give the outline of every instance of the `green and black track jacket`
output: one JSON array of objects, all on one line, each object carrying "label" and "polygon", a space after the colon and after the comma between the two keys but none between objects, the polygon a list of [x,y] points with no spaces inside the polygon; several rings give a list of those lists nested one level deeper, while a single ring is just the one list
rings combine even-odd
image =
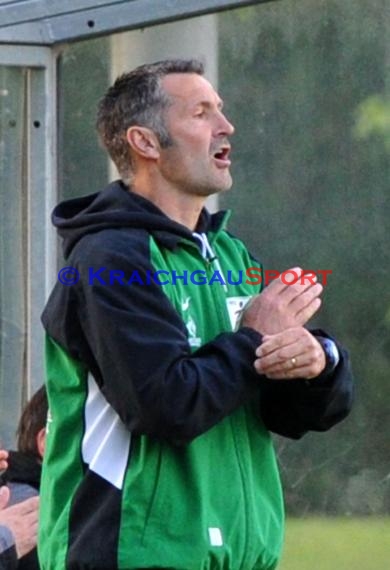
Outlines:
[{"label": "green and black track jacket", "polygon": [[57,283],[45,309],[47,387],[50,411],[42,482],[39,551],[42,570],[98,570],[163,568],[181,570],[268,570],[275,567],[280,554],[283,535],[283,502],[270,430],[296,439],[309,430],[325,430],[346,416],[351,404],[351,378],[346,354],[340,346],[341,360],[332,376],[309,381],[271,381],[253,371],[254,353],[262,337],[251,328],[235,328],[238,313],[248,299],[261,289],[246,278],[245,269],[256,265],[242,242],[225,231],[226,213],[211,215],[203,210],[195,234],[163,214],[157,207],[115,181],[101,193],[65,202],[54,210],[53,221],[63,239],[66,264],[76,270],[74,285]]}]

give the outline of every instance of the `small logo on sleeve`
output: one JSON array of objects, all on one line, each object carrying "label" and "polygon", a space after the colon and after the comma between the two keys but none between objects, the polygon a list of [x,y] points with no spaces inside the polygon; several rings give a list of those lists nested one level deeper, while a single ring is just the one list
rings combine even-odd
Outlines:
[{"label": "small logo on sleeve", "polygon": [[223,546],[223,539],[221,529],[216,527],[209,527],[208,530],[210,545],[215,547],[219,547]]}]

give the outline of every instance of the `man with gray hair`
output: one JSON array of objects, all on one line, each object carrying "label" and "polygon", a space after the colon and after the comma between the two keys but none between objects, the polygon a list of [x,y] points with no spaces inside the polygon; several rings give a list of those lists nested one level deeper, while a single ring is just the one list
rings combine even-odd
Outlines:
[{"label": "man with gray hair", "polygon": [[203,75],[203,65],[197,61],[169,60],[140,67],[118,78],[99,104],[97,127],[101,138],[122,177],[101,192],[62,203],[53,212],[53,222],[63,240],[64,256],[74,281],[57,282],[42,316],[46,337],[47,386],[50,410],[43,470],[39,551],[42,570],[170,569],[175,570],[271,570],[277,566],[283,538],[283,499],[270,431],[297,439],[310,430],[326,430],[344,418],[351,407],[352,380],[346,351],[323,331],[309,331],[303,326],[320,308],[322,285],[313,280],[287,285],[279,278],[266,287],[242,277],[248,268],[258,265],[242,242],[226,232],[227,213],[209,214],[204,205],[207,197],[231,188],[230,153],[234,128],[224,114],[222,99]]}]

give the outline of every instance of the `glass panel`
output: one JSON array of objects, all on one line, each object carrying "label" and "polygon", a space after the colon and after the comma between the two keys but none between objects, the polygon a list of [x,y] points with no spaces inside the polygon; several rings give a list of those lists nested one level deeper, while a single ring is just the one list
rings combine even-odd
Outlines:
[{"label": "glass panel", "polygon": [[113,79],[122,73],[140,64],[163,59],[167,57],[198,57],[207,62],[207,74],[216,84],[217,74],[217,20],[215,15],[190,19],[182,22],[164,24],[147,29],[136,30],[94,40],[86,41],[64,46],[59,66],[60,120],[59,134],[61,151],[59,160],[60,188],[60,197],[67,198],[89,194],[102,189],[107,181],[118,176],[115,168],[98,144],[95,127],[96,111],[97,104]]},{"label": "glass panel", "polygon": [[[388,403],[390,399],[389,364],[390,303],[388,281],[390,250],[388,243],[390,212],[389,188],[390,172],[390,12],[382,0],[284,0],[218,14],[214,33],[201,34],[209,24],[197,18],[126,34],[101,39],[67,46],[61,62],[62,131],[61,135],[63,154],[61,196],[68,197],[85,194],[102,188],[110,174],[105,156],[98,146],[94,129],[95,105],[114,75],[139,63],[168,57],[201,56],[214,70],[211,75],[225,101],[226,113],[236,127],[232,153],[235,189],[220,198],[222,206],[234,209],[230,229],[246,241],[255,255],[269,268],[281,270],[299,264],[306,268],[331,271],[325,291],[323,308],[315,322],[337,337],[350,349],[358,385],[358,397],[352,417],[327,434],[309,434],[297,443],[276,438],[288,513],[286,556],[281,570],[328,570],[357,567],[372,570],[386,566],[385,553],[388,539],[390,502]],[[363,537],[373,528],[369,541]]]},{"label": "glass panel", "polygon": [[358,386],[358,394],[353,415],[327,434],[310,434],[297,442],[277,440],[288,516],[301,518],[288,521],[286,553],[281,570],[329,570],[344,568],[376,569],[388,565],[390,520],[382,517],[390,512],[389,443],[390,297],[388,284],[390,261],[389,235],[390,207],[390,12],[381,0],[284,1],[230,12],[220,16],[220,89],[225,99],[227,112],[237,129],[233,142],[233,170],[235,189],[222,197],[221,204],[235,210],[230,229],[244,238],[257,258],[269,268],[279,270],[298,265],[312,269],[331,270],[325,290],[323,306],[315,322],[340,339],[350,350]]},{"label": "glass panel", "polygon": [[25,170],[25,142],[26,72],[23,68],[0,67],[0,437],[1,444],[8,446],[12,444],[15,427],[15,420],[19,415],[23,389],[25,385],[26,313],[25,293],[26,289],[26,202],[23,197]]},{"label": "glass panel", "polygon": [[59,131],[59,174],[60,196],[68,198],[92,193],[103,187],[108,178],[108,162],[105,154],[98,144],[95,129],[96,106],[99,99],[109,83],[109,67],[110,63],[109,42],[108,38],[103,38],[68,46],[61,56],[59,68],[59,100],[60,104]]}]

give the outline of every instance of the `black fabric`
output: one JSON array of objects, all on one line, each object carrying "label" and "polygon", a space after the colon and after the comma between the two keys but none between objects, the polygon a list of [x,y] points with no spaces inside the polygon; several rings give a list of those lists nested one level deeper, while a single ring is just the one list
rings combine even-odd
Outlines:
[{"label": "black fabric", "polygon": [[161,287],[152,282],[148,287],[133,283],[130,296],[128,288],[116,283],[111,286],[96,283],[88,286],[88,276],[84,274],[84,267],[92,266],[119,269],[129,276],[136,269],[142,276],[147,270],[154,271],[149,259],[149,234],[144,230],[120,231],[107,229],[84,237],[74,249],[70,258],[72,265],[80,270],[80,281],[73,287],[56,286],[43,313],[43,323],[50,336],[79,360],[87,364],[108,401],[133,433],[141,433],[178,444],[186,443],[206,431],[244,402],[250,385],[258,380],[253,364],[255,350],[261,341],[261,335],[250,329],[242,329],[235,333],[224,333],[191,354],[185,325]]},{"label": "black fabric", "polygon": [[31,454],[27,454],[16,451],[9,451],[9,456],[8,461],[9,467],[2,475],[2,479],[4,484],[12,482],[13,483],[22,483],[29,484],[37,490],[39,490],[42,466],[37,457]]},{"label": "black fabric", "polygon": [[[206,431],[240,406],[252,391],[252,385],[260,386],[260,411],[268,429],[296,439],[311,429],[326,429],[344,417],[350,410],[352,398],[352,381],[346,352],[341,350],[342,358],[334,374],[322,382],[308,384],[303,380],[270,381],[256,373],[253,367],[254,353],[262,338],[255,330],[247,329],[222,334],[191,354],[185,325],[161,287],[154,283],[145,287],[132,283],[131,291],[116,282],[108,286],[96,280],[91,284],[86,273],[88,267],[121,270],[126,277],[137,271],[143,276],[155,270],[150,261],[149,242],[151,234],[172,249],[182,240],[195,241],[188,229],[170,219],[148,200],[131,192],[121,182],[115,182],[98,194],[60,204],[53,213],[53,221],[64,240],[64,252],[69,264],[80,272],[80,281],[70,288],[57,283],[42,316],[43,323],[49,335],[75,358],[85,363],[92,372],[107,400],[117,412],[130,431],[178,444],[184,444]],[[216,228],[222,223],[223,215],[210,215],[204,210],[200,216],[199,229]]]},{"label": "black fabric", "polygon": [[[57,283],[42,316],[43,323],[49,335],[75,358],[85,363],[94,376],[106,398],[133,434],[144,434],[176,444],[184,444],[206,431],[241,405],[248,396],[250,384],[259,380],[253,366],[255,348],[260,344],[261,336],[253,330],[243,329],[235,333],[225,333],[191,354],[185,325],[161,287],[153,282],[146,287],[133,283],[130,291],[117,282],[108,286],[96,280],[89,284],[88,267],[121,270],[127,276],[136,271],[142,276],[156,269],[151,265],[149,247],[150,233],[158,233],[158,239],[193,240],[190,230],[171,220],[149,201],[128,191],[119,183],[113,183],[102,193],[61,205],[55,211],[53,220],[64,240],[64,250],[70,265],[80,272],[80,281],[70,288]],[[222,222],[224,215],[211,216],[203,210],[199,224],[216,229]]]},{"label": "black fabric", "polygon": [[[14,544],[4,550],[0,551],[0,570],[15,570],[18,568],[17,561],[16,550]],[[1,533],[1,526],[0,531]]]},{"label": "black fabric", "polygon": [[323,374],[310,380],[297,379],[273,380],[261,376],[261,391],[260,410],[264,423],[269,430],[280,435],[299,440],[307,431],[326,431],[346,417],[351,409],[354,397],[351,366],[346,350],[333,338],[321,330],[311,331],[315,335],[330,338],[335,342],[340,354],[340,360],[333,374]]},{"label": "black fabric", "polygon": [[18,570],[38,570],[40,569],[37,551],[37,548],[32,549],[29,553],[22,557],[18,560],[17,569]]},{"label": "black fabric", "polygon": [[[167,216],[155,205],[140,195],[130,192],[128,187],[120,181],[114,181],[104,191],[83,197],[65,201],[59,204],[53,211],[52,221],[63,241],[63,247],[64,257],[67,258],[74,247],[84,235],[94,233],[109,228],[124,228],[128,227],[146,229],[154,235],[168,247],[174,247],[181,238],[193,240],[192,232],[186,227],[174,221]],[[196,231],[215,230],[221,223],[225,215],[225,211],[210,215],[205,208],[201,213]]]},{"label": "black fabric", "polygon": [[[70,514],[68,551],[66,561],[66,570],[105,570],[117,568],[117,557],[120,526],[122,492],[90,470],[80,485],[73,499]],[[104,545],[101,539],[104,535]]]}]

